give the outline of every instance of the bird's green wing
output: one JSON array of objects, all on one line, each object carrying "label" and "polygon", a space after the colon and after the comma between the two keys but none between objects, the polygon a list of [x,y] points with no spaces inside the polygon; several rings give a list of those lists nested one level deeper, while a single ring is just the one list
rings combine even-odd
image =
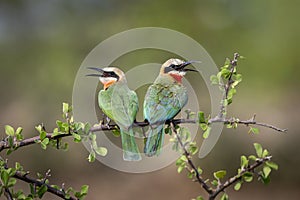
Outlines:
[{"label": "bird's green wing", "polygon": [[113,87],[109,87],[107,90],[103,91],[103,89],[99,94],[99,105],[105,114],[110,118],[115,121],[118,125],[123,127],[126,128],[130,127],[134,121],[138,110],[138,100],[137,96],[135,92],[130,90],[125,84],[115,84],[117,85]]},{"label": "bird's green wing", "polygon": [[187,96],[185,88],[179,85],[170,85],[166,86],[159,84],[155,84],[150,86],[147,92],[144,102],[144,115],[147,120],[151,123],[162,122],[173,118],[182,108],[187,102]]}]

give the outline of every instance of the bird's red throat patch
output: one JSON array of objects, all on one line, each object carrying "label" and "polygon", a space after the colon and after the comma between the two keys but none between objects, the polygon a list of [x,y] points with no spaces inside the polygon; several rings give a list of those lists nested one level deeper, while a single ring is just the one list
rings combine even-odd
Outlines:
[{"label": "bird's red throat patch", "polygon": [[170,73],[170,77],[171,75],[177,82],[182,83],[182,80],[183,76],[178,74],[174,74]]}]

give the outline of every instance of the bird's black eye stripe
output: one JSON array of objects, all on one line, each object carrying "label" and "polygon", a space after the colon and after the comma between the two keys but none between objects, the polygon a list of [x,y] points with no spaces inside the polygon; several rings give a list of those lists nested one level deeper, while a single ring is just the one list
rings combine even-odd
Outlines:
[{"label": "bird's black eye stripe", "polygon": [[113,71],[107,72],[108,71],[104,72],[102,76],[104,77],[108,77],[117,78],[115,79],[119,80],[119,76],[114,72]]}]

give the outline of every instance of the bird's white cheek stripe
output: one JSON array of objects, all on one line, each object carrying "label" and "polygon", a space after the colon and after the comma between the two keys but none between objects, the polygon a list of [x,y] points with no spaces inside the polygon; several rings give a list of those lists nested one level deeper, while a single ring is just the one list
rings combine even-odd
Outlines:
[{"label": "bird's white cheek stripe", "polygon": [[104,84],[110,82],[115,82],[118,80],[116,78],[110,77],[99,77],[99,80]]},{"label": "bird's white cheek stripe", "polygon": [[183,71],[180,72],[176,71],[172,71],[168,73],[170,74],[179,75],[179,76],[183,76],[187,73]]}]

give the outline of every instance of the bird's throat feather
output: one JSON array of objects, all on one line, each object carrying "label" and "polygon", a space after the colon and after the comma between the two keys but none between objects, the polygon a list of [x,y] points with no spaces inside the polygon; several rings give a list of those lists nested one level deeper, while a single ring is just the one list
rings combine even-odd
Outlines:
[{"label": "bird's throat feather", "polygon": [[182,83],[182,80],[183,76],[178,74],[170,74],[170,76],[174,78],[178,83]]}]

